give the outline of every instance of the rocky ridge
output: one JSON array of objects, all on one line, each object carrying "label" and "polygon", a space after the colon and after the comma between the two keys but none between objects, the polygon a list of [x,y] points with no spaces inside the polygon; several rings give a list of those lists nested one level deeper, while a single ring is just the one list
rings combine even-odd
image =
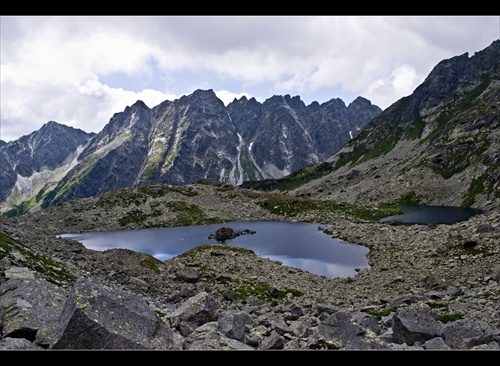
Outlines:
[{"label": "rocky ridge", "polygon": [[[218,183],[202,182],[184,187],[156,186],[122,190],[88,199],[72,201],[22,217],[2,220],[2,236],[0,256],[0,349],[107,348],[186,349],[382,349],[395,350],[416,349],[500,349],[500,267],[499,263],[500,209],[492,205],[482,214],[452,225],[392,225],[362,218],[345,202],[328,207],[326,202],[248,190]],[[225,245],[202,246],[164,262],[142,253],[119,249],[98,252],[87,249],[75,241],[54,237],[62,232],[127,229],[185,224],[198,224],[253,219],[289,220],[315,222],[328,234],[369,248],[369,269],[362,269],[355,277],[331,278],[315,275],[256,255],[252,252]],[[118,328],[127,313],[131,328],[141,323],[140,340]],[[111,304],[115,316],[95,318],[89,310],[102,314]],[[35,316],[36,304],[51,303],[53,312],[47,307]],[[76,301],[78,293],[88,300],[84,306]],[[111,300],[123,297],[129,300],[122,305]],[[45,301],[34,300],[37,288]],[[162,329],[157,334],[147,329]],[[382,209],[373,207],[367,213]]]},{"label": "rocky ridge", "polygon": [[324,161],[278,179],[243,183],[245,187],[262,190],[278,190],[291,195],[348,202],[365,205],[388,203],[408,205],[443,205],[486,208],[495,206],[500,196],[500,123],[500,80],[498,63],[500,52],[500,41],[496,40],[488,47],[470,57],[465,54],[442,61],[434,68],[425,80],[412,94],[397,101],[374,118],[351,140],[338,152]]},{"label": "rocky ridge", "polygon": [[4,173],[0,186],[0,212],[8,216],[16,216],[68,200],[89,197],[117,189],[159,183],[183,185],[205,177],[237,185],[244,181],[280,177],[329,157],[345,145],[354,133],[382,111],[360,96],[347,106],[338,98],[321,104],[315,102],[306,106],[299,96],[273,96],[262,103],[243,97],[225,106],[212,89],[196,91],[173,101],[165,101],[150,109],[142,100],[115,114],[98,134],[90,134],[51,121],[37,131],[0,147],[0,167]]}]

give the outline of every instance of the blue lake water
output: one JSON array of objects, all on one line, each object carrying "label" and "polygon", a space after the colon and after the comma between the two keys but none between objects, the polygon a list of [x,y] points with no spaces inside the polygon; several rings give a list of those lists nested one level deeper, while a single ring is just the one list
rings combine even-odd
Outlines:
[{"label": "blue lake water", "polygon": [[333,238],[319,230],[318,224],[280,221],[237,221],[220,224],[193,226],[98,232],[76,233],[64,234],[60,236],[81,242],[86,248],[100,251],[116,248],[124,248],[149,254],[163,261],[174,257],[200,245],[213,244],[221,244],[215,239],[206,238],[222,227],[229,227],[236,231],[250,230],[256,233],[238,236],[225,242],[226,245],[232,245],[252,250],[258,255],[262,257],[280,261],[285,265],[302,269],[318,275],[322,275],[333,278],[354,276],[359,269],[369,268],[366,256],[368,249],[364,246],[348,243],[337,238]]},{"label": "blue lake water", "polygon": [[473,216],[481,213],[482,211],[477,209],[456,207],[442,206],[403,206],[399,208],[404,212],[401,215],[389,216],[378,221],[383,222],[393,222],[397,224],[453,224],[457,222],[465,221]]}]

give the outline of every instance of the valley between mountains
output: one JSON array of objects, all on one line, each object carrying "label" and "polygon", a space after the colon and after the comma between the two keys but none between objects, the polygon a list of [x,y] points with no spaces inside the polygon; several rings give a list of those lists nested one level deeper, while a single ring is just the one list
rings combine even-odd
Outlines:
[{"label": "valley between mountains", "polygon": [[[196,91],[193,95],[149,109],[141,101],[114,116],[100,134],[90,135],[49,123],[45,130],[14,142],[0,144],[2,215],[0,219],[0,289],[0,348],[49,348],[53,333],[38,341],[35,336],[43,324],[24,302],[10,299],[11,283],[30,284],[20,296],[29,296],[37,283],[45,281],[64,299],[81,279],[96,278],[123,288],[144,299],[157,314],[171,314],[176,307],[201,294],[213,298],[219,312],[238,311],[255,318],[255,326],[243,329],[249,337],[247,343],[230,343],[227,338],[203,338],[205,327],[171,325],[186,338],[184,348],[220,349],[225,348],[345,349],[368,348],[407,349],[500,349],[500,39],[488,47],[474,55],[462,54],[440,62],[413,93],[380,112],[363,98],[348,107],[336,99],[324,105],[305,106],[298,98],[275,96],[262,105],[246,99],[233,102],[235,122],[212,91]],[[369,267],[348,278],[326,278],[225,245],[201,246],[163,262],[147,254],[117,249],[100,252],[87,249],[78,242],[56,237],[62,233],[211,224],[250,220],[279,220],[312,222],[331,236],[368,248]],[[452,225],[394,225],[377,221],[398,212],[401,205],[441,205],[481,209],[482,213]],[[427,329],[407,329],[409,338],[399,339],[396,312],[411,309],[428,314],[438,333],[426,334]],[[347,329],[355,323],[354,343],[331,335],[336,314],[341,318],[348,312]],[[238,155],[238,134],[243,131],[263,142],[260,147],[244,139],[253,155]],[[61,155],[47,143],[55,136],[74,136]],[[340,134],[333,110],[343,112],[343,132],[357,130],[352,136]],[[289,318],[287,311],[298,308],[304,312],[300,320]],[[377,333],[370,332],[360,318],[376,322]],[[326,146],[336,147],[320,159],[316,153]],[[256,175],[269,160],[273,164],[266,174]],[[412,325],[429,324],[416,314]],[[120,331],[110,322],[109,338]],[[36,182],[41,173],[53,178]],[[290,137],[295,135],[300,143],[295,145]],[[259,133],[259,122],[268,126]],[[223,128],[231,120],[233,130]],[[220,337],[213,328],[209,336]],[[201,339],[189,339],[198,333]]]}]

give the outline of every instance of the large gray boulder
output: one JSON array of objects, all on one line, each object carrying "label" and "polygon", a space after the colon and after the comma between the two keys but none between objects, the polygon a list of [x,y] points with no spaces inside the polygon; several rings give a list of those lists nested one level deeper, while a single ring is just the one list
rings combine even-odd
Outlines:
[{"label": "large gray boulder", "polygon": [[475,322],[468,320],[461,319],[445,324],[443,331],[443,337],[447,345],[455,349],[471,349],[476,346],[483,345],[494,342],[498,344],[498,340],[500,340],[500,332],[495,328],[488,324]]},{"label": "large gray boulder", "polygon": [[190,334],[198,327],[209,322],[216,321],[218,317],[218,308],[214,298],[205,292],[201,292],[191,297],[176,309],[165,316],[166,321],[168,321],[172,327],[179,330],[184,337],[188,336]]},{"label": "large gray boulder", "polygon": [[52,336],[58,324],[59,317],[66,299],[66,294],[63,289],[41,278],[38,279],[14,278],[9,279],[0,285],[0,329],[4,338],[22,338],[30,341],[42,347],[48,347],[52,340]]},{"label": "large gray boulder", "polygon": [[51,345],[52,349],[155,349],[159,350],[182,349],[182,339],[169,328],[142,297],[116,285],[105,283],[97,279],[79,278],[69,295],[62,312],[60,322]]},{"label": "large gray boulder", "polygon": [[230,338],[235,339],[239,341],[244,342],[245,338],[245,326],[254,324],[252,317],[248,314],[242,311],[225,311],[220,314],[218,321],[218,326],[221,332],[226,336]]},{"label": "large gray boulder", "polygon": [[36,344],[37,343],[31,342],[25,338],[17,338],[8,337],[0,339],[0,350],[44,350],[45,348]]},{"label": "large gray boulder", "polygon": [[254,348],[238,340],[229,337],[223,334],[217,321],[213,321],[204,324],[195,329],[190,335],[186,337],[187,345],[186,349],[193,350],[253,350]]},{"label": "large gray boulder", "polygon": [[320,324],[319,324],[307,343],[309,348],[350,349],[391,349],[390,345],[378,337],[380,330],[375,317],[361,312],[354,312],[342,310],[331,315]]},{"label": "large gray boulder", "polygon": [[402,344],[404,343],[410,346],[414,345],[416,343],[422,344],[431,339],[442,336],[443,330],[443,323],[439,322],[436,317],[436,313],[426,304],[420,304],[417,306],[411,306],[397,310],[393,317],[392,322],[393,337],[396,343]]}]

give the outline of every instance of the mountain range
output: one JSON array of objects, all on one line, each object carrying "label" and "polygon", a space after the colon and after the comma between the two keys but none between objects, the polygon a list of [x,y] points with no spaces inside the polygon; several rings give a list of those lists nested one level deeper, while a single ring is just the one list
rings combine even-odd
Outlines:
[{"label": "mountain range", "polygon": [[[209,89],[151,109],[140,102],[115,115],[99,134],[91,134],[52,122],[12,143],[0,142],[1,183],[6,203],[17,195],[19,199],[0,220],[0,349],[107,349],[376,350],[500,350],[500,273],[498,240],[500,232],[500,140],[500,40],[472,56],[465,54],[441,61],[413,93],[380,112],[362,97],[343,109],[353,122],[354,111],[374,114],[358,129],[356,123],[342,125],[346,142],[323,160],[318,138],[336,139],[334,117],[321,105],[306,106],[299,115],[300,98],[274,97],[261,105],[252,100],[235,100],[233,107],[250,103],[254,108],[222,118],[221,104]],[[143,229],[245,222],[253,220],[278,220],[317,223],[318,231],[349,244],[365,246],[370,268],[358,268],[356,276],[345,278],[319,276],[255,254],[252,250],[230,244],[203,244],[165,261],[144,253],[118,247],[100,251],[87,248],[72,235],[84,232]],[[404,225],[379,220],[399,213],[401,204],[464,206],[485,210],[465,221],[452,224]],[[261,161],[278,166],[276,177],[247,175],[243,161],[249,161],[266,173]],[[294,157],[313,157],[316,151],[318,161],[292,172]],[[189,184],[193,172],[216,166],[216,174]],[[292,150],[297,135],[310,144],[307,151]],[[147,183],[159,177],[179,180],[177,184]],[[261,140],[269,142],[268,154],[255,148]],[[307,254],[309,242],[303,241],[304,262],[312,262]],[[325,127],[318,121],[310,116],[325,115]],[[248,151],[247,158],[228,153]],[[122,184],[125,188],[96,193]],[[334,99],[328,106],[344,105]],[[265,127],[267,132],[252,140]],[[232,126],[236,132],[220,130]],[[220,176],[233,178],[219,182]],[[220,151],[220,157],[207,159]]]},{"label": "mountain range", "polygon": [[275,191],[291,195],[359,204],[382,205],[419,204],[487,208],[498,207],[500,174],[499,112],[500,106],[500,40],[496,40],[488,47],[470,57],[468,53],[440,61],[412,94],[397,101],[383,111],[361,96],[347,106],[339,98],[322,104],[315,102],[307,106],[298,97],[274,96],[262,103],[244,97],[225,106],[211,90],[197,90],[193,94],[149,108],[141,100],[113,116],[100,133],[90,134],[50,121],[39,130],[12,142],[0,144],[0,165],[2,172],[0,195],[2,212],[7,215],[18,215],[73,199],[89,197],[121,188],[143,186],[155,183],[185,185],[201,179],[210,179],[251,189]]},{"label": "mountain range", "polygon": [[382,109],[360,96],[347,106],[338,98],[322,104],[315,102],[306,106],[299,97],[273,96],[263,103],[244,97],[225,106],[212,90],[197,90],[192,94],[173,101],[166,101],[151,109],[140,100],[113,116],[100,133],[92,134],[51,121],[35,132],[0,147],[0,164],[4,177],[0,186],[0,196],[4,210],[16,215],[72,199],[89,197],[116,189],[159,183],[175,185],[189,184],[200,179],[212,179],[236,185],[244,181],[281,177],[328,158],[336,152]]}]

